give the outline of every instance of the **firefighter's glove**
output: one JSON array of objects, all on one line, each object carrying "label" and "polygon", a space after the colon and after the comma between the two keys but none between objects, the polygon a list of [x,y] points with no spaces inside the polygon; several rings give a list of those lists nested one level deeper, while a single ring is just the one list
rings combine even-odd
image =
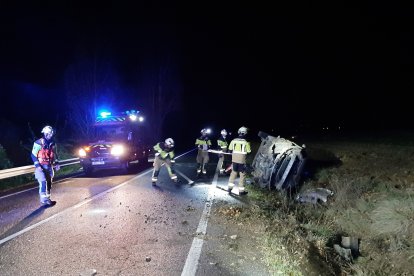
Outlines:
[{"label": "firefighter's glove", "polygon": [[60,170],[60,165],[58,160],[56,160],[53,165],[54,165],[54,168],[56,171]]}]

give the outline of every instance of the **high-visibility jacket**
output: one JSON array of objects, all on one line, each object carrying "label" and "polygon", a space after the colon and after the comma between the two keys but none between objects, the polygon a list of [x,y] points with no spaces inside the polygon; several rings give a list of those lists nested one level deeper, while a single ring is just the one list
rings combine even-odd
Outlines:
[{"label": "high-visibility jacket", "polygon": [[206,137],[201,136],[201,137],[196,139],[195,145],[197,145],[199,149],[203,150],[201,151],[206,151],[210,148],[212,144],[210,139],[206,136]]},{"label": "high-visibility jacket", "polygon": [[251,152],[251,150],[250,143],[243,138],[238,137],[240,138],[236,138],[231,141],[229,146],[229,150],[232,151],[232,162],[243,164],[245,164],[247,154]]},{"label": "high-visibility jacket", "polygon": [[34,142],[33,149],[32,147],[31,157],[34,163],[35,167],[37,167],[40,165],[52,165],[57,163],[56,145],[54,141],[52,140],[47,140],[44,138],[40,138]]},{"label": "high-visibility jacket", "polygon": [[153,147],[156,152],[159,153],[160,158],[163,159],[170,158],[168,159],[173,159],[175,155],[174,152],[173,148],[170,148],[166,146],[164,142],[159,142]]},{"label": "high-visibility jacket", "polygon": [[221,149],[223,151],[227,151],[228,147],[228,142],[224,136],[222,136],[218,138],[217,142],[219,149]]}]

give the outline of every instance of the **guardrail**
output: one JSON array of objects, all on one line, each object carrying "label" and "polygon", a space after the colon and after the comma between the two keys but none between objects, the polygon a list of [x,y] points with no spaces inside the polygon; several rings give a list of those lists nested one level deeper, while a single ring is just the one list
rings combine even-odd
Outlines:
[{"label": "guardrail", "polygon": [[[30,173],[34,173],[35,168],[34,165],[27,165],[29,166],[25,166],[13,168],[8,169],[0,170],[0,179],[3,179],[12,177],[26,174]],[[62,167],[66,166],[80,163],[79,158],[71,158],[73,159],[59,160],[59,165]]]}]

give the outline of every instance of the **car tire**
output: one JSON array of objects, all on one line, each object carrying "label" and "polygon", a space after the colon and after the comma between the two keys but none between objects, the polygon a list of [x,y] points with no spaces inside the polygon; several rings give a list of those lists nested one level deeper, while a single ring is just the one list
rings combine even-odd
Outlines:
[{"label": "car tire", "polygon": [[124,173],[127,174],[130,172],[131,168],[131,167],[128,161],[126,161],[122,164],[121,168]]},{"label": "car tire", "polygon": [[94,171],[94,169],[90,166],[84,166],[83,169],[84,173],[88,176],[92,176]]}]

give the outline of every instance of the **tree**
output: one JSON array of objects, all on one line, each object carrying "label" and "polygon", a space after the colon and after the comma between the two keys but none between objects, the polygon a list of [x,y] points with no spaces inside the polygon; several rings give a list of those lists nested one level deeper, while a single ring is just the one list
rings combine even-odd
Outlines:
[{"label": "tree", "polygon": [[[141,82],[139,85],[141,93],[141,98],[143,102],[150,125],[151,132],[154,139],[160,139],[165,128],[165,124],[174,122],[168,121],[170,115],[182,109],[182,88],[179,68],[172,55],[168,54],[163,57],[157,56],[153,56],[153,59],[144,63],[144,66],[141,65],[138,71],[139,76],[138,78]],[[177,121],[175,124],[179,125]]]},{"label": "tree", "polygon": [[101,106],[111,109],[114,102],[115,96],[119,89],[119,83],[117,75],[110,62],[101,61],[96,58],[92,59],[85,58],[69,66],[65,73],[65,84],[66,94],[69,111],[68,117],[73,129],[80,138],[85,138],[90,137],[92,131],[92,127],[95,121],[98,110]]}]

